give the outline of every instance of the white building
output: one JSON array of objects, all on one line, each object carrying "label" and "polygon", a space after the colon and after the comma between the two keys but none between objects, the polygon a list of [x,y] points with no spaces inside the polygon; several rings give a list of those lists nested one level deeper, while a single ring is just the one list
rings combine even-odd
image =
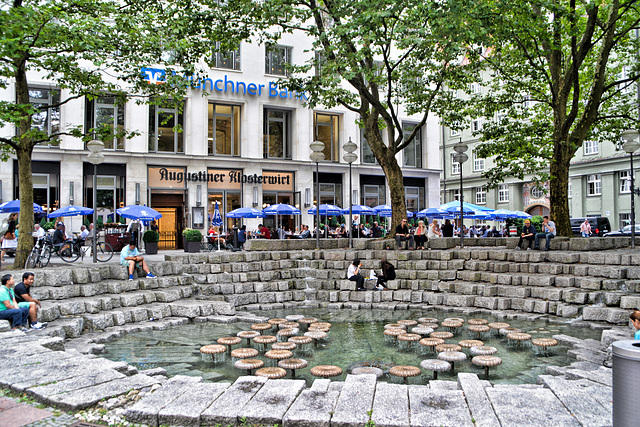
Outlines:
[{"label": "white building", "polygon": [[[343,108],[307,110],[299,94],[278,89],[275,82],[284,75],[283,61],[304,61],[311,44],[297,36],[285,34],[280,45],[267,52],[264,45],[245,43],[233,54],[217,55],[217,68],[207,69],[208,79],[201,81],[206,90],[192,89],[185,100],[184,113],[131,102],[118,106],[109,95],[91,102],[83,98],[71,101],[54,111],[34,117],[34,125],[53,131],[74,126],[93,127],[97,124],[108,123],[140,132],[135,138],[105,141],[105,162],[98,166],[98,214],[104,222],[112,222],[115,208],[132,204],[147,204],[163,214],[160,224],[165,247],[181,247],[180,231],[187,227],[205,229],[210,222],[214,202],[219,202],[222,214],[235,208],[252,206],[260,209],[272,203],[286,203],[298,206],[304,214],[300,217],[285,217],[286,229],[314,222],[305,211],[315,203],[314,166],[309,159],[311,142],[316,139],[325,142],[325,161],[319,165],[320,201],[347,208],[351,192],[354,203],[373,206],[389,202],[388,186],[381,168],[377,165],[356,123],[357,115]],[[36,147],[33,155],[34,199],[49,211],[72,204],[92,206],[93,165],[87,161],[88,152],[81,140],[64,135],[55,145]],[[413,211],[438,205],[440,188],[439,127],[434,117],[421,131],[419,140],[397,156],[403,170],[408,209]],[[11,159],[0,165],[1,197],[6,201],[18,198],[17,162]],[[29,74],[32,103],[47,103],[68,93],[57,94],[56,88],[34,74]],[[353,166],[353,191],[349,187],[348,165],[343,160],[342,145],[351,138],[359,146],[358,159]],[[0,93],[0,99],[12,102],[15,98],[13,85]],[[158,67],[141,70],[152,83],[159,77]],[[274,219],[244,220],[250,230],[260,222],[273,226]],[[402,123],[408,127],[419,121],[405,116]],[[15,131],[5,126],[0,132],[11,136]],[[172,127],[182,125],[183,133],[174,132]]]}]

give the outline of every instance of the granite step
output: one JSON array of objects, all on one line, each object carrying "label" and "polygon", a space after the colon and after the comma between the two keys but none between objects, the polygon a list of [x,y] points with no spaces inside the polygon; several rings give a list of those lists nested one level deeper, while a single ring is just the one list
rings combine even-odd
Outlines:
[{"label": "granite step", "polygon": [[538,381],[551,390],[554,394],[580,423],[582,426],[612,426],[612,392],[611,387],[607,387],[595,382],[587,380],[567,380],[563,378],[546,375],[542,375],[538,377]]}]

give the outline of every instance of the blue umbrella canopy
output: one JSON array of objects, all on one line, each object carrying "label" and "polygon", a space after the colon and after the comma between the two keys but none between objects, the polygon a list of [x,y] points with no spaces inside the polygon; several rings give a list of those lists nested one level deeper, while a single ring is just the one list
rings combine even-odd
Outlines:
[{"label": "blue umbrella canopy", "polygon": [[420,218],[425,217],[436,218],[440,218],[446,216],[450,215],[449,214],[448,212],[442,209],[438,208],[428,208],[417,212],[415,216]]},{"label": "blue umbrella canopy", "polygon": [[[458,204],[449,206],[443,208],[444,204],[440,208],[451,214],[455,214],[459,215],[460,213],[460,205],[458,201]],[[463,206],[463,211],[464,215],[472,215],[476,213],[477,212],[473,209],[464,205]]]},{"label": "blue umbrella canopy", "polygon": [[[0,204],[0,213],[11,213],[20,212],[20,199],[15,200],[11,201]],[[33,202],[33,207],[34,213],[43,213],[43,208],[39,205]]]},{"label": "blue umbrella canopy", "polygon": [[124,218],[144,220],[149,221],[158,219],[162,217],[162,214],[155,210],[151,208],[146,206],[136,205],[130,205],[122,208],[117,209],[116,213]]},{"label": "blue umbrella canopy", "polygon": [[228,218],[262,218],[266,217],[266,214],[259,210],[252,208],[238,208],[227,213],[226,216]]},{"label": "blue umbrella canopy", "polygon": [[515,218],[529,219],[533,217],[529,214],[523,211],[519,211],[518,210],[514,211],[514,218]]},{"label": "blue umbrella canopy", "polygon": [[291,205],[287,204],[274,204],[262,210],[263,213],[267,215],[301,215],[301,211],[295,207]]},{"label": "blue umbrella canopy", "polygon": [[[463,202],[463,207],[465,208],[465,212],[466,214],[467,210],[479,211],[493,211],[493,209],[484,206]],[[448,210],[447,208],[451,207],[452,206],[457,206],[459,209],[460,203],[460,201],[452,201],[441,205],[440,208],[443,209]]]},{"label": "blue umbrella canopy", "polygon": [[493,212],[490,214],[496,219],[504,219],[511,218],[515,217],[515,212],[513,211],[508,210],[504,209],[500,209]]},{"label": "blue umbrella canopy", "polygon": [[[328,204],[322,204],[321,203],[319,212],[321,216],[328,216],[341,215],[343,214],[343,210],[339,207],[334,205]],[[306,212],[309,214],[315,215],[316,213],[316,207],[314,207],[310,209]]]},{"label": "blue umbrella canopy", "polygon": [[218,202],[215,202],[215,204],[213,216],[212,221],[212,225],[218,227],[222,226],[223,223],[218,204]]},{"label": "blue umbrella canopy", "polygon": [[392,210],[390,205],[378,205],[373,208],[376,212],[378,216],[385,217],[391,217],[392,215]]},{"label": "blue umbrella canopy", "polygon": [[70,205],[52,212],[47,215],[48,218],[65,217],[70,216],[89,215],[93,214],[93,209],[81,206]]},{"label": "blue umbrella canopy", "polygon": [[[364,205],[352,205],[351,210],[352,210],[353,214],[364,215],[376,215],[376,211],[372,208]],[[350,209],[348,208],[347,208],[342,210],[342,214],[346,215],[350,213]]]}]

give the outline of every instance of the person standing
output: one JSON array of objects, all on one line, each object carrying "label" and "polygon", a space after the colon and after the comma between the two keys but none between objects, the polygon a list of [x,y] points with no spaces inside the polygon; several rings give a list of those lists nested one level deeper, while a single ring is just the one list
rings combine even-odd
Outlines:
[{"label": "person standing", "polygon": [[444,237],[453,237],[454,229],[453,225],[449,219],[446,219],[445,222],[441,228],[441,236]]},{"label": "person standing", "polygon": [[556,236],[556,227],[554,222],[549,220],[549,216],[544,216],[542,226],[542,232],[535,235],[535,248],[533,249],[539,250],[539,241],[541,238],[545,238],[546,242],[544,251],[550,251],[550,240]]},{"label": "person standing", "polygon": [[586,219],[585,217],[585,221],[581,224],[580,229],[582,237],[589,237],[592,233],[591,225],[590,224],[587,217]]},{"label": "person standing", "polygon": [[413,249],[413,240],[408,227],[408,219],[403,219],[401,223],[396,228],[396,233],[395,238],[397,245],[398,249],[401,250],[403,241],[407,242],[405,246],[407,250],[409,248]]},{"label": "person standing", "polygon": [[530,219],[525,219],[523,228],[521,233],[520,238],[516,247],[517,250],[523,249],[522,244],[526,241],[525,246],[526,244],[526,250],[531,250],[531,247],[534,246],[536,231],[535,227],[531,223]]},{"label": "person standing", "polygon": [[0,289],[0,319],[10,320],[12,324],[12,330],[18,330],[23,332],[27,332],[31,331],[26,327],[29,314],[29,309],[26,307],[20,307],[16,301],[13,288],[15,283],[14,277],[10,274],[5,274],[0,280],[1,284]]},{"label": "person standing", "polygon": [[355,258],[352,264],[348,267],[347,276],[348,280],[356,282],[357,286],[357,291],[364,291],[365,289],[364,284],[365,280],[363,276],[359,273],[362,266],[361,262],[359,258]]}]

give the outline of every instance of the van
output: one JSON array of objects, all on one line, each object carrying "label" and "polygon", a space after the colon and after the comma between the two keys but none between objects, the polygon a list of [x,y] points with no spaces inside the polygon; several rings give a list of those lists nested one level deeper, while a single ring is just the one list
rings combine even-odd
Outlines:
[{"label": "van", "polygon": [[[606,233],[611,231],[611,226],[608,218],[604,217],[588,217],[588,221],[591,226],[592,236],[602,237]],[[571,218],[570,221],[574,237],[575,236],[581,236],[580,226],[584,222],[585,218]]]}]

